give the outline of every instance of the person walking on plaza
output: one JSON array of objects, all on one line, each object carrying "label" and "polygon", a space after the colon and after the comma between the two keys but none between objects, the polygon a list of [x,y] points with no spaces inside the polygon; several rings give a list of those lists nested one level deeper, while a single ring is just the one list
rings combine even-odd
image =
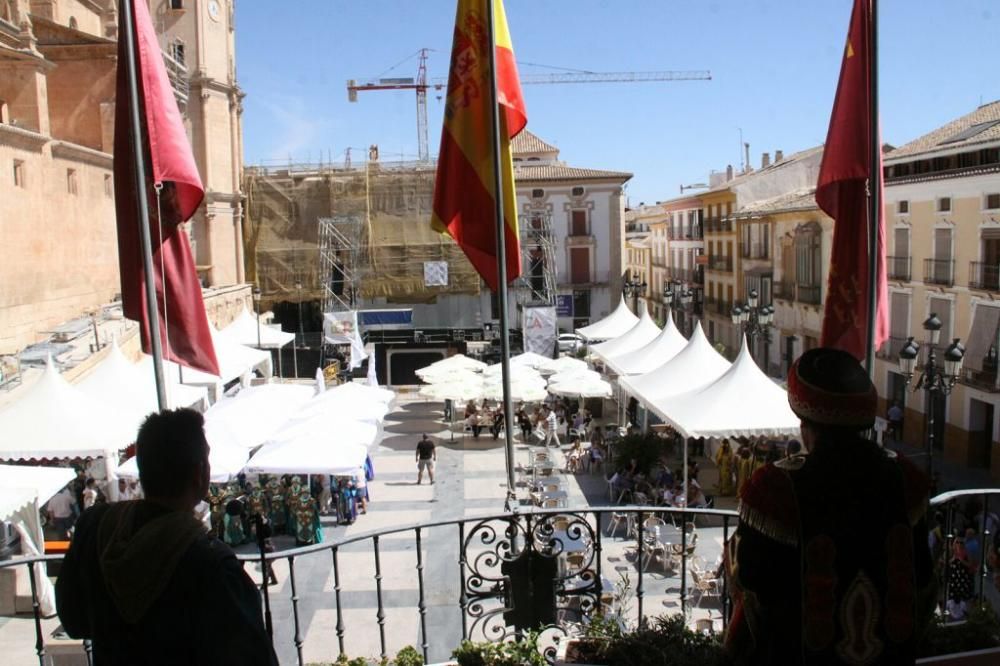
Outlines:
[{"label": "person walking on plaza", "polygon": [[436,447],[426,434],[423,434],[421,439],[418,443],[416,449],[416,461],[418,469],[418,474],[417,485],[422,484],[423,473],[425,469],[427,470],[430,484],[434,484],[434,468],[436,460]]},{"label": "person walking on plaza", "polygon": [[556,413],[552,408],[547,408],[544,424],[545,432],[545,445],[558,447],[561,444],[558,436],[558,421]]},{"label": "person walking on plaza", "polygon": [[925,475],[907,461],[893,457],[862,434],[874,424],[877,408],[877,390],[854,356],[837,349],[817,348],[807,351],[792,366],[787,383],[790,408],[801,420],[801,436],[808,455],[787,458],[757,469],[740,493],[740,523],[725,552],[734,611],[725,638],[727,652],[741,664],[913,664],[918,641],[932,616],[936,597],[926,521],[929,483]]},{"label": "person walking on plaza", "polygon": [[205,438],[202,414],[188,408],[151,414],[139,429],[136,444],[138,471],[147,499],[98,505],[82,513],[56,583],[56,602],[60,623],[72,638],[92,640],[94,663],[113,666],[163,664],[217,665],[224,664],[277,665],[277,660],[263,622],[260,598],[255,586],[230,548],[208,533],[194,515],[194,507],[207,496],[210,476],[209,447]]},{"label": "person walking on plaza", "polygon": [[904,415],[903,411],[898,402],[893,401],[887,412],[887,418],[889,426],[889,431],[888,436],[894,441],[898,443],[902,441],[902,434]]},{"label": "person walking on plaza", "polygon": [[74,522],[74,516],[75,500],[68,486],[59,493],[50,499],[47,505],[49,518],[60,539],[66,539]]}]

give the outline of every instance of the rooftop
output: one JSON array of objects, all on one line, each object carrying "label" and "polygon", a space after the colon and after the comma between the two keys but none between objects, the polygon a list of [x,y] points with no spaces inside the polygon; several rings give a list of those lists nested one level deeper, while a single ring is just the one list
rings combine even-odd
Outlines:
[{"label": "rooftop", "polygon": [[753,202],[739,209],[732,215],[736,218],[746,218],[762,215],[818,209],[815,199],[815,187],[805,189],[791,192],[773,198]]},{"label": "rooftop", "polygon": [[1000,142],[1000,100],[981,105],[972,112],[950,122],[892,151],[885,156],[888,163],[902,158],[925,154],[931,154],[976,146],[983,144]]},{"label": "rooftop", "polygon": [[716,192],[727,190],[733,186],[747,181],[753,178],[761,175],[768,174],[791,165],[797,162],[822,152],[824,145],[820,145],[791,154],[779,161],[772,163],[766,168],[754,170],[734,176],[731,180],[725,181],[707,191]]},{"label": "rooftop", "polygon": [[546,142],[530,131],[525,129],[516,136],[511,142],[512,152],[515,156],[524,154],[545,153],[558,153],[560,149],[555,146]]},{"label": "rooftop", "polygon": [[624,182],[632,178],[633,173],[573,167],[560,163],[536,164],[514,163],[515,182],[573,181],[592,180],[603,179]]}]

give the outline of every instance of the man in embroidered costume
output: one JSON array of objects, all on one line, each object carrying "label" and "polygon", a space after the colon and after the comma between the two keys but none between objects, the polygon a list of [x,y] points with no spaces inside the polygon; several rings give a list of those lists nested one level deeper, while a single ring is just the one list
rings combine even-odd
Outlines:
[{"label": "man in embroidered costume", "polygon": [[727,547],[726,564],[730,576],[733,613],[725,645],[738,664],[913,664],[916,645],[934,608],[935,591],[925,519],[929,487],[925,476],[903,459],[898,461],[861,435],[875,423],[877,392],[854,356],[839,350],[818,347],[801,355],[788,376],[789,405],[801,419],[802,440],[809,455],[790,457],[757,470],[740,493],[740,525]]}]

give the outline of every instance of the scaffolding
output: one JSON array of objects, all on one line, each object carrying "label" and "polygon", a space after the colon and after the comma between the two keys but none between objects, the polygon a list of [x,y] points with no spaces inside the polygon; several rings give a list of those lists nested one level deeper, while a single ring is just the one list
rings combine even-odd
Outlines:
[{"label": "scaffolding", "polygon": [[[343,164],[292,164],[282,167],[248,167],[245,172],[246,214],[244,224],[248,277],[260,287],[265,307],[281,301],[322,303],[325,311],[352,309],[374,304],[431,303],[441,294],[479,294],[481,280],[459,247],[452,240],[432,230],[430,223],[435,171],[432,164],[408,162],[394,163],[371,160],[354,166]],[[427,262],[447,263],[447,284],[427,285],[424,278]]]},{"label": "scaffolding", "polygon": [[557,289],[556,256],[556,242],[552,231],[551,212],[531,211],[526,218],[519,221],[521,251],[522,255],[522,275],[515,283],[517,303],[522,306],[555,305]]}]

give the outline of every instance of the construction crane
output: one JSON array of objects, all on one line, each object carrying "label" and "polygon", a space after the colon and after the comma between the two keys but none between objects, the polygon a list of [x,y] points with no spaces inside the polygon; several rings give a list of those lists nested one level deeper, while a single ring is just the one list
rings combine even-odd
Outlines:
[{"label": "construction crane", "polygon": [[[358,93],[364,91],[391,90],[412,90],[416,91],[418,149],[420,161],[429,161],[427,98],[428,90],[442,91],[447,87],[447,78],[427,79],[427,61],[429,49],[423,48],[418,53],[418,68],[416,77],[377,78],[360,82],[354,79],[347,81],[348,101],[357,102]],[[711,73],[707,70],[692,70],[688,71],[608,72],[575,71],[566,73],[520,76],[521,85],[571,84],[623,82],[630,83],[660,81],[711,80]]]}]

